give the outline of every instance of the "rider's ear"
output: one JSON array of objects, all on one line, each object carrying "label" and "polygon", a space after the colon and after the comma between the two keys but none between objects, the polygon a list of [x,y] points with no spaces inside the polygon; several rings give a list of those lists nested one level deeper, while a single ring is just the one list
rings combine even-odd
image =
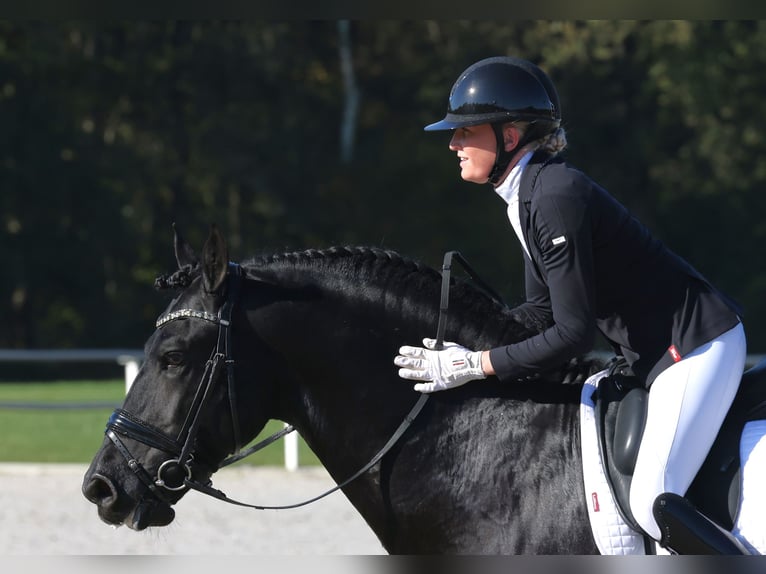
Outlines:
[{"label": "rider's ear", "polygon": [[198,263],[198,258],[191,246],[184,239],[177,227],[175,223],[173,223],[175,256],[179,269],[185,268],[183,266],[195,267]]},{"label": "rider's ear", "polygon": [[216,292],[226,279],[228,268],[228,252],[226,243],[222,235],[214,224],[212,224],[209,236],[203,248],[202,259],[202,274],[205,291],[209,293]]}]

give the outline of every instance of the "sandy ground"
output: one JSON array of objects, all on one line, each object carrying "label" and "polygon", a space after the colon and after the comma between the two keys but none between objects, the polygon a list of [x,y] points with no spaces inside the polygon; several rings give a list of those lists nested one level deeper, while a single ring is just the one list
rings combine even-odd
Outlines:
[{"label": "sandy ground", "polygon": [[[385,554],[378,539],[340,491],[302,508],[277,511],[263,511],[236,507],[194,492],[188,493],[176,506],[176,519],[167,527],[135,532],[125,527],[114,529],[98,519],[95,506],[85,500],[80,491],[86,465],[69,465],[11,464],[0,464],[0,555],[270,555],[276,556],[341,555],[368,555]],[[262,505],[278,505],[296,503],[317,495],[335,485],[324,469],[315,467],[289,472],[279,468],[237,467],[219,471],[215,476],[215,486],[234,498]]]}]

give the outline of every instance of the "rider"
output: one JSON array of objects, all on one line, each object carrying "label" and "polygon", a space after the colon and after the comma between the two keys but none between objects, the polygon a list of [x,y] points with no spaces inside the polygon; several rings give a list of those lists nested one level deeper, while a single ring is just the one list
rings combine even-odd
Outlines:
[{"label": "rider", "polygon": [[[507,204],[507,215],[520,242],[524,258],[526,301],[515,310],[540,320],[548,328],[516,344],[475,351],[450,342],[437,351],[433,339],[424,339],[424,347],[403,346],[394,361],[402,378],[418,381],[414,389],[423,392],[443,391],[492,374],[509,383],[541,370],[555,366],[592,349],[597,329],[627,361],[649,390],[648,413],[630,492],[630,509],[640,527],[657,542],[666,542],[652,512],[656,498],[665,491],[683,496],[709,451],[737,391],[745,362],[746,340],[736,304],[719,292],[693,267],[662,244],[616,200],[591,179],[559,156],[567,144],[557,92],[549,77],[534,64],[514,57],[493,57],[476,62],[461,74],[451,89],[446,117],[424,130],[453,130],[449,148],[458,155],[462,179],[479,184],[489,183]],[[722,550],[730,549],[733,541],[723,530],[712,543]],[[687,526],[692,531],[707,518],[697,513]]]}]

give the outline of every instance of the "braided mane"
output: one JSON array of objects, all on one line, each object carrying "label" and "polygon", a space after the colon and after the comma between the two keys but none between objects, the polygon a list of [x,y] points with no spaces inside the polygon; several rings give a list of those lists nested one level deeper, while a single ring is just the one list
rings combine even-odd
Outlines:
[{"label": "braided mane", "polygon": [[[265,255],[249,260],[244,266],[253,275],[286,284],[301,285],[309,284],[361,304],[382,304],[395,313],[409,312],[422,317],[430,309],[437,313],[440,295],[441,273],[432,267],[391,250],[361,246],[344,246]],[[452,279],[450,309],[473,309],[475,317],[490,314],[499,315],[499,306],[473,284],[458,276]]]},{"label": "braided mane", "polygon": [[272,270],[286,271],[290,269],[314,269],[318,271],[325,270],[335,278],[342,276],[350,278],[357,282],[366,281],[373,283],[389,281],[392,276],[400,277],[404,275],[422,277],[426,281],[438,281],[440,274],[432,268],[413,259],[401,255],[394,251],[371,247],[359,246],[337,246],[324,249],[309,249],[300,251],[263,255],[246,262],[246,266],[261,272]]},{"label": "braided mane", "polygon": [[[441,275],[436,269],[391,250],[365,246],[337,246],[324,249],[309,249],[298,251],[262,254],[244,262],[243,267],[252,275],[280,283],[302,282],[307,281],[360,297],[379,295],[383,289],[388,297],[412,298],[422,303],[426,297],[429,303],[437,303]],[[458,277],[453,280],[453,298],[462,303],[463,308],[477,308],[488,313],[492,308],[497,314],[497,306],[482,292],[474,288],[473,284]],[[169,274],[160,275],[155,281],[155,288],[159,290],[172,289],[185,289],[200,273],[199,264],[193,266],[187,265]],[[529,329],[537,330],[541,326],[529,324],[524,318],[514,317],[515,320]]]},{"label": "braided mane", "polygon": [[[320,250],[312,249],[287,253],[265,255],[247,262],[244,267],[255,276],[290,285],[311,285],[344,298],[350,304],[358,304],[360,309],[383,305],[393,315],[414,317],[436,329],[442,275],[434,268],[393,251],[371,247],[344,246]],[[508,336],[515,341],[537,332],[539,326],[529,324],[525,319],[512,314],[509,309],[493,300],[471,282],[459,276],[453,276],[450,291],[450,317],[453,328],[467,327],[473,336],[483,335],[494,339],[504,339]]]},{"label": "braided mane", "polygon": [[[281,253],[272,253],[259,256],[243,263],[247,267],[256,268],[260,271],[277,268],[300,268],[326,266],[340,264],[342,268],[357,268],[372,263],[393,264],[392,269],[409,273],[424,273],[433,279],[439,276],[435,270],[412,259],[403,256],[394,251],[362,246],[337,246],[324,249],[310,249]],[[200,271],[199,266],[186,265],[171,273],[159,275],[155,280],[154,287],[159,290],[187,288]]]},{"label": "braided mane", "polygon": [[401,255],[395,251],[365,246],[337,246],[324,249],[307,249],[307,250],[265,255],[252,259],[249,264],[259,267],[282,263],[300,266],[307,264],[339,261],[351,259],[357,262],[373,262],[378,261],[392,264],[410,271],[425,272],[433,272],[434,276],[439,275],[433,269],[410,258]]},{"label": "braided mane", "polygon": [[[405,307],[411,314],[426,313],[429,307],[437,314],[442,274],[429,266],[390,250],[368,247],[345,246],[265,255],[252,259],[244,265],[258,276],[271,275],[282,280],[293,272],[297,278],[309,275],[330,290],[343,291],[350,298],[380,301],[385,298],[385,304],[404,314]],[[468,327],[468,331],[479,337],[489,337],[485,342],[515,342],[542,331],[546,326],[520,311],[503,306],[492,299],[472,282],[456,276],[452,283],[450,301],[450,316],[454,323]],[[602,367],[601,362],[593,357],[586,356],[573,359],[545,375],[550,380],[555,380],[557,384],[579,382]],[[436,324],[434,314],[432,325]]]},{"label": "braided mane", "polygon": [[[350,298],[381,301],[401,311],[406,307],[412,312],[425,313],[425,308],[437,309],[441,274],[434,268],[390,250],[361,246],[338,246],[325,249],[314,249],[260,255],[241,263],[247,274],[285,284],[310,282],[331,291],[342,292]],[[496,303],[470,282],[458,277],[453,279],[451,290],[451,317],[458,325],[474,324],[474,328],[489,334],[494,341],[514,342],[539,332],[545,327],[525,315]],[[200,273],[199,265],[191,266],[187,265],[170,274],[159,276],[154,283],[156,289],[185,289]],[[563,368],[563,378],[575,381],[599,368],[598,361],[580,358],[573,360]]]}]

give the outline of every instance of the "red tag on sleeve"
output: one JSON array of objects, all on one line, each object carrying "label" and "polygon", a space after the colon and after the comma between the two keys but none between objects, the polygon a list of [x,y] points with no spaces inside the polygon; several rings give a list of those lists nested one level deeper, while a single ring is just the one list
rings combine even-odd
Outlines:
[{"label": "red tag on sleeve", "polygon": [[676,345],[671,345],[668,349],[668,351],[675,362],[677,362],[681,361],[682,357],[675,346]]}]

